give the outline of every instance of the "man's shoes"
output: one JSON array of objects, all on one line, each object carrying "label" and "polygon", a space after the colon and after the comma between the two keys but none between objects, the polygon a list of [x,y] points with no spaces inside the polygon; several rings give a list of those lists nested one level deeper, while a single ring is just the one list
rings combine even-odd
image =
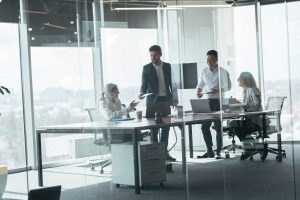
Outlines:
[{"label": "man's shoes", "polygon": [[240,160],[244,160],[250,157],[251,153],[247,151],[245,151],[245,153],[244,151],[240,157]]},{"label": "man's shoes", "polygon": [[166,156],[166,161],[175,162],[176,160],[176,159],[172,157],[167,153]]},{"label": "man's shoes", "polygon": [[222,158],[221,155],[220,151],[217,151],[215,159],[221,159]]},{"label": "man's shoes", "polygon": [[197,156],[197,158],[214,158],[214,156],[215,156],[213,151],[208,151],[201,156]]}]

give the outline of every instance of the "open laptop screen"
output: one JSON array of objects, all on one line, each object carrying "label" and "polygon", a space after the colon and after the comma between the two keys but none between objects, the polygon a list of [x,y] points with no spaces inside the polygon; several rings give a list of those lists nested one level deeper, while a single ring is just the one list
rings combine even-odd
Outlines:
[{"label": "open laptop screen", "polygon": [[211,112],[208,99],[190,99],[190,101],[193,113],[209,113]]},{"label": "open laptop screen", "polygon": [[158,103],[152,104],[148,104],[146,108],[146,118],[154,118],[155,114],[155,112],[159,112],[158,111],[162,112],[163,116],[164,117],[170,115],[171,113],[170,103],[168,102],[160,102]]}]

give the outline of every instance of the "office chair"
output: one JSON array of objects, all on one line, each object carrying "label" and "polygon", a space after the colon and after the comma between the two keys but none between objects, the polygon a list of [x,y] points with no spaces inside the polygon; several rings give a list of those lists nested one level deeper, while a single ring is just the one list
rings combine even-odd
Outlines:
[{"label": "office chair", "polygon": [[[94,140],[94,144],[97,145],[106,145],[109,149],[110,151],[111,141],[112,143],[112,138],[111,133],[110,135],[108,131],[104,131],[101,133],[95,133]],[[91,122],[97,122],[106,121],[99,111],[97,109],[93,108],[87,108],[89,109],[84,109],[88,112]],[[94,171],[95,171],[95,167],[100,166],[100,173],[103,174],[104,172],[104,168],[109,166],[112,164],[112,160],[113,159],[109,158],[103,161],[91,164],[91,170]],[[138,140],[140,141],[144,141],[143,138],[148,137],[150,133],[151,132],[147,131],[140,134]],[[125,117],[130,118],[129,114],[128,113]],[[102,134],[103,137],[100,137],[97,135]],[[125,107],[125,104],[122,104],[123,107]],[[121,142],[123,141],[119,141],[117,142]]]},{"label": "office chair", "polygon": [[28,196],[28,200],[59,200],[60,198],[61,191],[61,187],[60,185],[58,186],[47,187],[41,188],[30,190]]},{"label": "office chair", "polygon": [[[96,133],[95,133],[94,137],[94,141],[93,143],[100,146],[105,145],[110,149],[111,137],[107,131],[103,131],[102,133]],[[88,109],[84,109],[88,112],[91,122],[98,122],[105,121],[104,117],[101,114],[96,108],[86,108]],[[112,164],[112,160],[113,159],[109,158],[103,161],[91,164],[91,171],[95,171],[95,167],[100,166],[100,173],[103,174],[104,172],[104,168]],[[101,137],[99,137],[100,134],[103,136]]]},{"label": "office chair", "polygon": [[[259,131],[257,136],[255,137],[257,138],[252,137],[248,139],[249,143],[248,144],[254,148],[249,150],[251,151],[250,157],[250,161],[253,161],[253,157],[254,155],[259,153],[260,154],[260,158],[263,162],[264,161],[269,153],[275,154],[276,156],[276,160],[281,162],[283,157],[284,159],[286,156],[286,152],[282,149],[281,136],[281,130],[282,130],[280,117],[281,119],[281,113],[284,101],[286,97],[278,96],[274,96],[268,98],[265,110],[271,110],[275,111],[274,114],[270,115],[267,116],[267,120],[270,120],[270,124],[267,128],[267,135],[262,135],[262,131]],[[278,148],[273,148],[269,147],[266,139],[270,137],[268,136],[275,133],[277,133],[277,142]],[[262,142],[258,143],[257,144],[256,140],[261,138]]]},{"label": "office chair", "polygon": [[[234,127],[227,125],[229,126],[223,126],[223,133],[226,133],[223,135],[228,135],[231,139],[232,141],[230,145],[224,146],[223,145],[222,150],[224,150],[225,154],[225,158],[230,158],[230,152],[231,150],[234,154],[236,149],[240,149],[242,148],[241,145],[237,145],[235,139],[236,134],[235,131]],[[239,120],[233,120],[237,123],[239,123]],[[238,126],[237,124],[236,126]]]}]

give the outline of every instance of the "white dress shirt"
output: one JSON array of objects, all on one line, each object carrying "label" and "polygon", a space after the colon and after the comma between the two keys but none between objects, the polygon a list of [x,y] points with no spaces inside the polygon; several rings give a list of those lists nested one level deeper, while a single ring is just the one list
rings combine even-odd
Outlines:
[{"label": "white dress shirt", "polygon": [[163,62],[161,62],[157,65],[156,66],[153,62],[153,64],[156,70],[158,78],[158,89],[157,96],[166,96],[167,94],[165,83],[164,77],[163,66]]},{"label": "white dress shirt", "polygon": [[[223,98],[224,94],[223,92],[225,92],[231,89],[231,82],[228,71],[223,68],[218,66],[214,70],[210,70],[210,69],[211,68],[207,67],[202,71],[200,79],[196,87],[202,89],[202,93],[210,92],[213,89],[219,89],[219,81],[220,81],[221,84],[221,89],[223,89],[223,91],[221,94]],[[220,94],[218,93],[214,94],[206,94],[207,98],[212,99],[218,99],[220,98]],[[220,80],[219,79],[219,74],[218,70],[220,69],[220,76],[221,76]]]}]

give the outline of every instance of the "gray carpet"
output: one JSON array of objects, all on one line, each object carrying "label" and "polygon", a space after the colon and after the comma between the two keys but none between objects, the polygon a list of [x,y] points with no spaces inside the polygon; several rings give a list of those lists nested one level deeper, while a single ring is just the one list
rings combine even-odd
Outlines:
[{"label": "gray carpet", "polygon": [[280,163],[275,160],[275,155],[269,155],[264,162],[261,162],[258,155],[254,157],[254,162],[250,162],[249,160],[241,161],[238,157],[215,162],[201,163],[188,163],[188,184],[186,184],[186,179],[185,175],[181,173],[181,164],[173,164],[174,172],[168,174],[167,181],[163,187],[157,185],[147,186],[142,190],[140,195],[135,195],[133,187],[127,186],[122,186],[119,188],[114,187],[111,182],[107,182],[69,190],[62,191],[62,200],[121,200],[126,199],[135,200],[185,200],[183,199],[198,200],[200,199],[207,200],[289,200],[300,199],[300,180],[298,173],[300,169],[300,145],[295,145],[294,148],[295,155],[293,160],[293,150],[292,145],[283,145],[287,152],[287,157]]}]

